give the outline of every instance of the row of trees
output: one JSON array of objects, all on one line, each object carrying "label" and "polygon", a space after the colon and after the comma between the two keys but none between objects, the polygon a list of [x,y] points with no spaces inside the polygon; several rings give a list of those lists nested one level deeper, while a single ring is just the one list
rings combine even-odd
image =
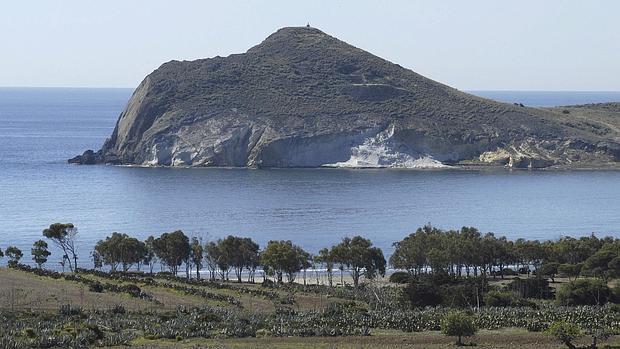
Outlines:
[{"label": "row of trees", "polygon": [[289,241],[283,240],[269,241],[263,250],[251,238],[232,236],[204,243],[197,237],[188,238],[181,230],[170,233],[165,233],[158,237],[150,236],[144,241],[116,232],[97,243],[91,255],[96,269],[107,266],[113,271],[121,270],[126,271],[136,265],[139,270],[142,265],[148,265],[151,274],[157,262],[172,273],[176,275],[184,265],[187,278],[194,269],[197,278],[201,278],[200,271],[206,267],[209,271],[209,278],[213,280],[217,278],[228,281],[231,270],[239,283],[245,271],[248,282],[253,282],[258,268],[262,268],[266,275],[273,276],[279,284],[285,280],[290,283],[294,282],[297,274],[303,271],[304,283],[306,279],[306,271],[312,267],[316,272],[319,266],[325,266],[331,286],[334,266],[338,265],[342,275],[345,269],[350,272],[355,286],[359,286],[360,278],[365,277],[371,279],[379,275],[384,275],[386,270],[386,261],[381,250],[373,246],[370,240],[360,237],[346,238],[330,249],[323,249],[315,256]]},{"label": "row of trees", "polygon": [[[36,265],[40,268],[47,262],[48,258],[51,254],[48,249],[48,244],[42,240],[37,240],[33,245],[31,252],[32,258]],[[6,255],[9,259],[8,264],[10,266],[14,266],[18,264],[23,256],[23,252],[19,248],[15,246],[8,246],[4,252],[0,248],[0,258],[2,258]]]},{"label": "row of trees", "polygon": [[[208,269],[210,279],[228,280],[231,270],[240,283],[243,273],[247,274],[248,281],[254,281],[256,270],[261,270],[281,283],[285,279],[292,283],[301,270],[305,281],[307,269],[325,269],[329,285],[333,285],[334,270],[339,270],[342,285],[344,270],[349,272],[356,287],[363,276],[370,279],[385,273],[386,262],[381,249],[373,246],[371,241],[359,236],[344,239],[330,248],[322,248],[315,256],[289,241],[270,241],[263,250],[250,238],[231,236],[215,241],[205,242],[196,237],[189,238],[180,230],[155,237],[151,236],[144,241],[116,232],[96,244],[91,256],[96,269],[107,265],[113,271],[121,270],[126,271],[135,266],[139,269],[146,265],[151,273],[158,263],[175,275],[183,265],[188,278],[193,269],[199,279],[201,270]],[[563,237],[555,241],[544,241],[520,239],[513,241],[489,233],[483,234],[473,227],[464,227],[459,230],[442,230],[427,224],[394,245],[394,251],[389,261],[394,268],[408,271],[411,275],[430,274],[445,274],[458,277],[483,276],[490,274],[504,276],[508,271],[507,266],[513,266],[528,274],[532,267],[537,274],[554,278],[557,273],[576,279],[579,275],[595,276],[606,280],[620,275],[620,241],[611,237],[599,238],[593,235],[579,238]],[[79,267],[76,244],[77,228],[71,223],[56,223],[43,230],[43,236],[59,248],[63,253],[61,265],[73,271]],[[51,255],[46,241],[38,240],[33,245],[31,253],[36,264],[41,268]],[[6,254],[11,264],[17,264],[24,254],[16,247],[10,245],[0,257]]]},{"label": "row of trees", "polygon": [[571,277],[582,275],[594,276],[606,279],[620,276],[620,240],[609,237],[600,239],[593,235],[579,238],[563,237],[555,241],[544,241],[520,239],[513,241],[508,240],[504,237],[496,237],[493,233],[481,234],[476,228],[464,227],[459,230],[443,230],[427,225],[394,244],[395,251],[390,258],[390,263],[394,268],[406,270],[414,276],[425,273],[440,274],[447,274],[455,276],[485,276],[489,274],[504,276],[508,266],[514,266],[524,272],[530,272],[530,267],[534,268],[538,275],[553,277],[558,273]]}]

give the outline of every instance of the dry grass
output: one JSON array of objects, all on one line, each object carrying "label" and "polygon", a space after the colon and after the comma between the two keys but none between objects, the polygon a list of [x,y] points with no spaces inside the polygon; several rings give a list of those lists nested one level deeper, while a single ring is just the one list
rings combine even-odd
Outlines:
[{"label": "dry grass", "polygon": [[123,294],[90,292],[84,285],[77,283],[37,276],[19,271],[0,267],[0,309],[22,309],[57,310],[61,305],[69,304],[87,309],[106,309],[119,304],[130,310],[142,310],[154,308],[156,306],[151,302],[134,298]]},{"label": "dry grass", "polygon": [[[225,307],[231,307],[232,305],[208,299],[163,287],[140,284],[137,285],[164,305],[130,297],[124,294],[104,292],[100,293],[90,292],[87,287],[79,283],[42,277],[16,270],[4,268],[0,268],[0,309],[22,309],[57,310],[62,304],[69,304],[87,309],[107,309],[119,304],[130,310],[172,310],[178,306],[195,307],[207,305]],[[254,312],[270,312],[275,310],[274,301],[230,289],[221,289],[204,286],[193,285],[188,287],[202,289],[212,293],[232,296],[240,300],[246,310]],[[328,303],[341,301],[312,293],[297,292],[293,295],[298,309],[320,309],[326,307]],[[105,283],[125,284],[127,283],[98,277],[90,274],[83,274],[80,276]],[[262,289],[261,285],[245,283],[240,284],[230,283],[235,287],[250,289]],[[188,286],[182,283],[156,278],[156,282],[177,284],[183,286]],[[280,290],[269,290],[277,293],[282,297],[286,297],[288,292]]]},{"label": "dry grass", "polygon": [[[292,349],[319,348],[330,349],[413,348],[439,349],[444,348],[458,348],[454,343],[456,339],[444,336],[438,332],[412,333],[406,333],[395,331],[376,331],[369,337],[317,337],[301,338],[297,337],[285,338],[257,338],[210,340],[166,341],[136,341],[131,348],[219,348],[223,349],[256,348]],[[476,336],[463,340],[467,343],[476,343],[475,348],[512,349],[557,349],[562,348],[561,344],[545,334],[528,332],[520,329],[506,329],[495,331],[480,331]],[[614,337],[605,343],[611,345],[620,345],[620,338]],[[577,342],[581,345],[588,345],[588,339]]]}]

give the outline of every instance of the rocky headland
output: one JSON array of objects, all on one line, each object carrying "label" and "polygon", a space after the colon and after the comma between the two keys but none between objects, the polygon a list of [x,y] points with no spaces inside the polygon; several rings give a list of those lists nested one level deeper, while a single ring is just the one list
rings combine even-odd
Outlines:
[{"label": "rocky headland", "polygon": [[389,167],[418,168],[456,166],[504,166],[513,168],[616,167],[620,162],[620,103],[613,103],[552,108],[533,108],[497,102],[467,94],[437,82],[343,42],[315,28],[296,27],[279,30],[245,53],[192,61],[169,61],[147,76],[133,93],[112,134],[99,151],[88,150],[68,162],[82,164],[107,164],[155,166],[272,167]]}]

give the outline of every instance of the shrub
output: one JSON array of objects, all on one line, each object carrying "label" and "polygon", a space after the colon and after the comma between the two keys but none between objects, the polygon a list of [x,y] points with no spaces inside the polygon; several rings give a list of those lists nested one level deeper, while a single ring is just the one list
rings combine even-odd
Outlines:
[{"label": "shrub", "polygon": [[66,316],[83,315],[83,311],[82,308],[78,307],[74,307],[69,304],[64,304],[66,305],[61,305],[59,309],[59,314],[62,315]]},{"label": "shrub", "polygon": [[408,286],[403,291],[403,297],[410,303],[413,308],[418,307],[435,306],[442,305],[448,307],[467,307],[476,306],[478,302],[478,297],[481,290],[486,288],[484,279],[462,279],[438,276],[419,276],[412,279]]},{"label": "shrub", "polygon": [[412,307],[436,306],[441,304],[442,299],[439,287],[429,280],[425,278],[421,279],[412,280],[404,290],[403,295],[408,300]]},{"label": "shrub", "polygon": [[124,306],[120,304],[116,304],[111,310],[112,313],[115,314],[125,314],[126,312],[126,310]]},{"label": "shrub", "polygon": [[511,282],[507,285],[507,289],[514,292],[518,293],[520,297],[525,298],[548,299],[553,298],[553,292],[549,285],[549,281],[543,278],[537,277],[535,278],[527,278],[523,279],[519,278],[516,278]]},{"label": "shrub", "polygon": [[611,297],[611,291],[607,285],[602,280],[592,279],[582,279],[578,280],[572,281],[562,285],[559,289],[556,296],[556,300],[559,304],[566,305],[602,305],[607,303]]},{"label": "shrub", "polygon": [[389,281],[393,283],[404,284],[408,283],[411,279],[410,274],[406,272],[395,272],[390,275],[389,280]]},{"label": "shrub", "polygon": [[260,338],[261,337],[267,337],[271,336],[271,334],[269,330],[262,328],[263,329],[258,329],[256,332],[256,337]]},{"label": "shrub", "polygon": [[[611,289],[610,288],[611,297],[610,301],[614,303],[616,307],[620,301],[620,281],[616,281]],[[620,306],[618,306],[619,311],[617,312],[620,312]]]},{"label": "shrub", "polygon": [[101,293],[104,291],[104,287],[103,286],[100,282],[96,281],[95,282],[89,285],[89,291],[97,293]]},{"label": "shrub", "polygon": [[519,274],[516,271],[510,268],[504,268],[502,271],[503,275],[506,276],[516,276]]},{"label": "shrub", "polygon": [[519,294],[514,292],[508,291],[491,291],[484,295],[484,303],[486,306],[497,307],[507,307],[528,306],[532,306],[533,304],[519,296]]},{"label": "shrub", "polygon": [[545,332],[554,337],[560,341],[564,344],[569,348],[574,349],[575,347],[572,341],[584,336],[583,332],[580,327],[574,324],[563,321],[559,321],[552,324]]},{"label": "shrub", "polygon": [[457,345],[463,345],[462,341],[462,337],[468,337],[474,335],[477,330],[476,326],[474,325],[474,321],[473,317],[463,312],[454,312],[447,315],[442,319],[441,324],[441,332],[448,336],[454,336],[458,337]]},{"label": "shrub", "polygon": [[440,287],[441,301],[441,305],[449,307],[469,307],[476,306],[478,301],[477,298],[476,284],[469,282],[459,282],[461,283],[443,285]]}]

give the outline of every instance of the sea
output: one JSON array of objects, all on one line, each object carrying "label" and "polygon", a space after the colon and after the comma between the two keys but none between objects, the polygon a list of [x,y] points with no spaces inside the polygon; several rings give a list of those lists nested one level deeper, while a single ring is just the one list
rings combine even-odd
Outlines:
[{"label": "sea", "polygon": [[[469,225],[507,238],[557,239],[563,236],[606,235],[620,237],[620,171],[602,170],[545,171],[499,170],[292,169],[141,168],[131,167],[69,165],[66,160],[88,149],[98,149],[113,130],[116,120],[132,93],[132,89],[0,88],[0,249],[13,245],[25,251],[22,262],[31,263],[30,249],[34,241],[42,238],[42,230],[55,222],[73,222],[79,229],[77,243],[81,265],[90,267],[89,256],[95,243],[113,232],[120,232],[141,238],[181,229],[188,235],[213,240],[229,235],[248,236],[264,246],[271,239],[291,240],[311,253],[330,246],[347,236],[363,235],[390,256],[393,244],[427,223],[447,230]],[[620,92],[536,91],[469,91],[483,97],[537,107],[598,102],[620,101]],[[62,254],[53,249],[48,267],[57,268]]]}]

